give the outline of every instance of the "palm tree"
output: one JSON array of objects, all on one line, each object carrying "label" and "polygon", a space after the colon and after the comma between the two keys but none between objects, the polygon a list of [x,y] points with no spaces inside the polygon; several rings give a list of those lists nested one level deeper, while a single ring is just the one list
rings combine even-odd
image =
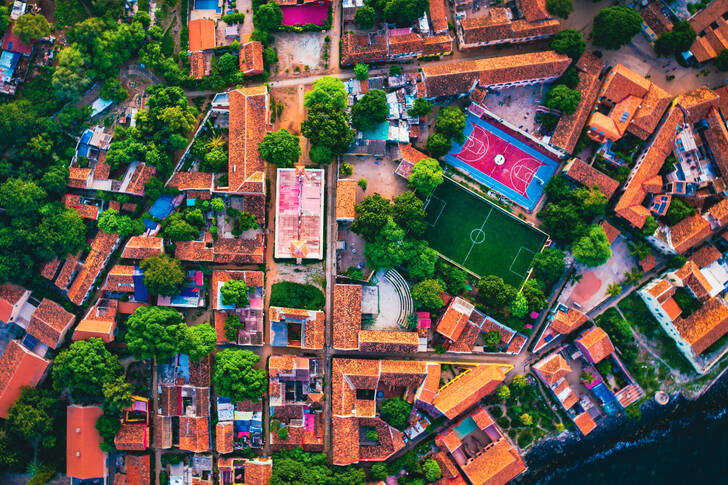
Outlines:
[{"label": "palm tree", "polygon": [[207,149],[209,150],[213,150],[216,148],[221,148],[226,144],[225,141],[222,136],[218,135],[214,136],[214,138],[213,136],[207,144]]},{"label": "palm tree", "polygon": [[612,283],[608,286],[607,291],[607,293],[612,297],[616,297],[620,295],[622,291],[621,289],[621,285],[618,283]]},{"label": "palm tree", "polygon": [[626,280],[624,285],[628,285],[636,282],[640,280],[643,275],[642,271],[635,267],[633,267],[630,271],[626,271],[624,274]]},{"label": "palm tree", "polygon": [[630,254],[634,256],[639,260],[641,260],[647,257],[652,254],[650,247],[645,241],[640,240],[635,242],[629,242],[628,246]]}]

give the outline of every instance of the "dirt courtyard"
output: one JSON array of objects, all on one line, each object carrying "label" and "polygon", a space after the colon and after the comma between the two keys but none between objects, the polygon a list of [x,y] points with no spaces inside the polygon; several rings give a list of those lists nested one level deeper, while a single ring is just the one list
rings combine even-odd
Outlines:
[{"label": "dirt courtyard", "polygon": [[301,124],[305,117],[304,96],[306,92],[312,89],[312,85],[298,85],[287,87],[273,87],[271,90],[271,97],[275,102],[278,107],[282,106],[282,110],[276,120],[275,125],[275,129],[285,129],[294,134],[299,136],[302,153],[301,160],[304,164],[309,164],[310,161],[308,156],[309,146],[308,140],[301,135]]},{"label": "dirt courtyard", "polygon": [[352,176],[348,177],[356,180],[363,179],[367,180],[367,188],[365,192],[361,187],[357,187],[357,195],[356,199],[357,203],[366,197],[377,193],[390,200],[404,192],[408,189],[407,181],[394,173],[399,163],[394,161],[387,157],[382,160],[378,160],[372,157],[344,156],[342,161],[352,164],[354,169]]},{"label": "dirt courtyard", "polygon": [[529,133],[534,133],[536,126],[535,120],[536,110],[536,106],[542,102],[543,95],[549,87],[542,85],[535,86],[524,86],[505,89],[493,92],[486,97],[484,104],[488,110],[500,116],[505,120],[525,131]]},{"label": "dirt courtyard", "polygon": [[276,34],[275,39],[275,44],[278,54],[278,69],[277,74],[281,77],[301,76],[313,74],[322,68],[322,54],[325,42],[324,40],[326,33],[317,32],[299,33],[292,33],[286,32]]}]

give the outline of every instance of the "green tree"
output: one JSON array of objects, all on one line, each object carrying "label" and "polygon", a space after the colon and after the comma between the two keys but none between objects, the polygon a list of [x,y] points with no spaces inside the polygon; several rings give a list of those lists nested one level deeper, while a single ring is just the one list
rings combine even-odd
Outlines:
[{"label": "green tree", "polygon": [[421,308],[424,310],[436,310],[444,306],[442,299],[439,295],[445,291],[444,285],[438,280],[434,279],[426,279],[416,284],[411,287],[411,294],[417,308]]},{"label": "green tree", "polygon": [[[247,211],[243,211],[238,215],[237,220],[237,230],[234,232],[240,232],[241,235],[245,230],[256,229],[260,226],[257,219],[254,215]],[[238,233],[234,235],[239,235]]]},{"label": "green tree", "polygon": [[681,53],[690,49],[697,36],[695,32],[688,21],[680,21],[674,25],[673,30],[665,32],[658,37],[654,43],[654,48],[656,53],[661,56],[670,56]]},{"label": "green tree", "polygon": [[372,89],[357,100],[352,109],[352,123],[355,128],[359,130],[368,130],[373,128],[379,123],[386,121],[389,111],[385,92],[379,89]]},{"label": "green tree", "polygon": [[10,217],[23,217],[29,214],[37,212],[41,203],[46,197],[46,192],[33,181],[28,181],[17,178],[10,178],[3,183],[0,187],[0,207],[4,208],[6,214]]},{"label": "green tree", "polygon": [[511,385],[515,390],[519,392],[523,390],[528,384],[526,377],[520,374],[515,376],[514,375],[513,381],[512,379]]},{"label": "green tree", "polygon": [[282,168],[294,166],[301,156],[301,150],[298,136],[292,134],[284,128],[277,131],[267,133],[262,141],[258,146],[259,153],[264,160],[270,163],[273,163]]},{"label": "green tree", "polygon": [[407,252],[407,244],[405,231],[394,222],[390,215],[383,227],[379,228],[377,235],[372,242],[368,242],[365,246],[365,255],[368,265],[372,268],[383,268],[387,269],[392,268],[401,264],[406,260]]},{"label": "green tree", "polygon": [[642,234],[647,237],[652,236],[658,228],[659,224],[652,215],[648,215],[646,219],[644,224],[641,230]]},{"label": "green tree", "polygon": [[498,399],[503,400],[507,400],[511,397],[511,392],[508,386],[504,384],[499,386],[496,390],[496,395]]},{"label": "green tree", "polygon": [[442,280],[445,284],[448,292],[454,295],[457,295],[463,292],[466,288],[466,284],[468,277],[467,273],[461,269],[449,263],[440,257],[436,263],[436,274],[438,278]]},{"label": "green tree", "polygon": [[326,165],[331,163],[333,159],[334,155],[330,147],[317,145],[312,145],[309,151],[309,158],[313,163],[321,165]]},{"label": "green tree", "polygon": [[426,229],[424,205],[423,201],[416,196],[412,191],[406,191],[393,199],[392,212],[393,219],[395,223],[405,230],[407,234],[414,237],[418,237],[422,235]]},{"label": "green tree", "polygon": [[73,393],[79,392],[84,396],[103,396],[103,385],[110,382],[120,375],[122,370],[117,357],[108,350],[100,338],[91,338],[87,340],[79,340],[72,343],[68,348],[61,351],[54,361],[52,368],[52,376],[55,389],[59,391],[67,388]]},{"label": "green tree", "polygon": [[410,278],[416,281],[428,279],[433,277],[435,270],[435,265],[438,258],[438,253],[421,241],[414,245],[411,252],[411,256],[405,258]]},{"label": "green tree", "polygon": [[593,25],[592,38],[594,45],[601,46],[611,50],[615,50],[630,42],[633,37],[641,31],[642,18],[637,10],[624,6],[619,5],[608,7],[601,10],[594,19]]},{"label": "green tree", "polygon": [[188,355],[192,361],[197,362],[212,352],[215,348],[217,340],[217,334],[214,328],[209,323],[203,323],[186,328],[186,337],[181,347],[180,351]]},{"label": "green tree", "polygon": [[237,343],[239,331],[245,328],[245,325],[238,315],[233,314],[226,317],[224,329],[225,337],[229,342]]},{"label": "green tree", "polygon": [[354,66],[353,70],[356,80],[362,81],[367,80],[369,76],[369,66],[366,64],[359,63]]},{"label": "green tree", "polygon": [[408,180],[409,186],[415,189],[417,193],[425,197],[429,196],[436,187],[444,181],[442,168],[438,161],[432,158],[427,158],[416,163],[413,167]]},{"label": "green tree", "polygon": [[102,386],[102,392],[104,400],[103,405],[104,413],[114,416],[119,416],[124,409],[132,404],[132,385],[125,380],[124,376],[120,374],[115,377],[104,382]]},{"label": "green tree", "polygon": [[424,472],[425,476],[425,480],[429,483],[433,483],[437,481],[442,477],[442,473],[438,462],[431,458],[429,458],[422,464],[422,468]]},{"label": "green tree", "polygon": [[356,205],[356,216],[351,228],[352,231],[360,235],[368,242],[372,242],[376,237],[387,222],[392,214],[392,206],[389,200],[385,199],[380,194],[376,193],[366,198]]},{"label": "green tree", "polygon": [[235,401],[251,400],[257,402],[266,391],[268,379],[265,369],[254,368],[261,358],[249,350],[231,349],[226,349],[217,353],[214,367],[213,380],[218,395],[231,398]]},{"label": "green tree", "polygon": [[52,85],[55,91],[56,97],[64,101],[73,101],[77,100],[81,93],[87,88],[91,81],[86,75],[86,71],[83,67],[84,61],[80,52],[75,47],[71,46],[62,49],[57,56],[58,61],[57,66],[52,76]]},{"label": "green tree", "polygon": [[668,226],[672,226],[684,219],[688,217],[693,216],[696,212],[694,208],[678,198],[672,198],[670,205],[666,213],[662,219]]},{"label": "green tree", "polygon": [[268,32],[275,32],[281,28],[283,17],[280,6],[274,2],[269,2],[261,5],[254,9],[253,23],[255,28],[256,29]]},{"label": "green tree", "polygon": [[7,29],[11,24],[11,20],[9,14],[9,10],[7,6],[0,6],[0,35],[4,34]]},{"label": "green tree", "polygon": [[546,0],[546,8],[548,12],[555,16],[567,19],[574,9],[574,6],[572,0]]},{"label": "green tree", "polygon": [[23,387],[19,398],[9,407],[7,417],[7,426],[10,431],[21,437],[30,444],[34,451],[33,462],[37,461],[38,447],[51,448],[56,444],[55,433],[60,412],[58,401],[51,391],[43,389]]},{"label": "green tree", "polygon": [[429,0],[387,0],[383,9],[383,13],[386,20],[391,23],[395,23],[399,27],[407,27],[412,24],[415,20],[422,17],[429,5]]},{"label": "green tree", "polygon": [[40,184],[45,191],[58,195],[59,195],[65,192],[69,175],[69,171],[67,167],[63,165],[53,165],[47,169],[40,179]]},{"label": "green tree", "polygon": [[540,312],[548,304],[542,288],[542,284],[537,280],[531,277],[523,286],[521,290],[527,302],[529,312]]},{"label": "green tree", "polygon": [[409,417],[412,411],[412,404],[401,398],[397,397],[383,400],[380,410],[381,418],[390,425],[402,431],[406,428]]},{"label": "green tree", "polygon": [[402,67],[396,64],[392,64],[389,68],[389,75],[392,76],[398,76],[402,74]]},{"label": "green tree", "polygon": [[303,121],[301,126],[302,134],[315,146],[321,146],[328,147],[335,154],[340,154],[346,152],[354,139],[354,133],[350,127],[347,114],[340,110],[333,110],[323,105],[317,105],[312,108],[310,108],[307,119]]},{"label": "green tree", "polygon": [[619,283],[610,283],[607,288],[607,292],[611,297],[615,297],[619,296],[622,292],[621,287]]},{"label": "green tree", "polygon": [[446,137],[440,133],[433,133],[428,136],[426,144],[427,153],[431,156],[435,158],[439,158],[445,155],[451,150],[452,146],[452,142]]},{"label": "green tree", "polygon": [[98,226],[104,233],[117,233],[122,238],[126,238],[132,235],[137,235],[143,233],[145,228],[143,219],[133,219],[128,216],[121,216],[117,210],[113,209],[106,209],[101,215],[98,220]]},{"label": "green tree", "polygon": [[309,109],[322,105],[328,108],[342,110],[346,108],[348,96],[346,89],[342,81],[336,77],[328,76],[323,76],[315,81],[313,85],[313,89],[305,94],[304,99],[304,106]]},{"label": "green tree", "polygon": [[499,332],[492,330],[494,331],[489,331],[485,333],[483,338],[484,342],[484,346],[489,349],[495,350],[500,342],[501,338]]},{"label": "green tree", "polygon": [[13,28],[13,33],[19,37],[23,43],[28,43],[38,38],[49,36],[51,29],[50,25],[43,15],[39,14],[26,13],[18,17]]},{"label": "green tree", "polygon": [[575,259],[586,266],[592,267],[601,265],[608,261],[612,254],[609,241],[607,238],[603,228],[599,225],[595,225],[590,227],[586,235],[579,239],[573,244],[571,249]]},{"label": "green tree", "polygon": [[164,254],[150,257],[143,260],[140,264],[140,266],[144,272],[144,284],[152,294],[170,296],[177,295],[181,290],[184,282],[185,276],[179,261]]},{"label": "green tree", "polygon": [[159,121],[167,127],[167,129],[173,132],[188,133],[196,126],[196,118],[193,112],[182,106],[171,106],[163,108],[158,116]]},{"label": "green tree", "polygon": [[428,115],[432,109],[434,103],[424,98],[416,98],[413,104],[413,107],[408,110],[409,116],[414,117],[423,117]]},{"label": "green tree", "polygon": [[515,297],[509,304],[509,309],[512,315],[516,317],[521,318],[525,316],[528,312],[528,302],[525,296],[522,292],[518,292]]},{"label": "green tree", "polygon": [[382,463],[374,463],[371,468],[370,471],[371,478],[375,480],[385,480],[388,476],[386,464]]},{"label": "green tree", "polygon": [[714,60],[714,64],[718,70],[723,72],[728,71],[728,49],[723,49]]},{"label": "green tree", "polygon": [[[580,78],[579,77],[579,72],[574,65],[567,67],[562,76],[557,79],[556,84],[563,84],[572,89],[576,89],[578,86]],[[544,113],[545,116],[548,113]],[[558,119],[554,117],[555,120]]]},{"label": "green tree", "polygon": [[266,65],[270,65],[278,61],[278,57],[277,52],[274,48],[266,47],[263,52],[263,57],[265,66]]},{"label": "green tree", "polygon": [[639,260],[641,260],[651,255],[652,253],[649,245],[643,240],[636,241],[630,241],[628,244],[630,254]]},{"label": "green tree", "polygon": [[477,285],[478,293],[478,299],[486,305],[495,308],[504,308],[516,297],[517,291],[512,285],[505,283],[501,277],[494,275],[489,275],[479,280]]},{"label": "green tree", "polygon": [[443,135],[448,139],[453,139],[458,142],[462,142],[464,139],[463,132],[465,128],[465,113],[459,108],[455,106],[448,106],[443,108],[438,112],[435,124],[435,131]]},{"label": "green tree", "polygon": [[529,426],[533,425],[533,418],[530,414],[526,413],[522,413],[519,418],[521,423],[525,426]]},{"label": "green tree", "polygon": [[241,308],[246,306],[250,303],[249,296],[249,288],[243,280],[230,279],[223,284],[221,288],[222,302],[225,305],[232,305]]},{"label": "green tree", "polygon": [[550,247],[544,249],[539,253],[534,256],[533,265],[534,273],[538,279],[544,282],[549,286],[559,280],[563,274],[565,269],[565,255],[563,251],[554,247]]},{"label": "green tree", "polygon": [[121,423],[119,417],[110,415],[104,414],[98,418],[95,426],[103,441],[100,446],[102,451],[109,452],[114,451],[114,438],[120,428]]},{"label": "green tree", "polygon": [[556,109],[568,114],[572,114],[576,109],[581,99],[581,93],[577,90],[571,89],[567,86],[563,84],[557,84],[549,89],[546,94],[544,104],[551,109]]},{"label": "green tree", "polygon": [[195,239],[199,234],[200,230],[197,228],[189,224],[181,213],[173,213],[164,220],[162,224],[162,236],[175,242],[180,241],[187,241]]},{"label": "green tree", "polygon": [[108,78],[104,84],[99,94],[100,98],[113,101],[117,103],[120,103],[125,100],[128,96],[128,91],[122,86],[120,81],[116,78]]},{"label": "green tree", "polygon": [[164,359],[172,356],[179,352],[181,346],[187,334],[187,328],[180,313],[170,307],[162,307],[151,306],[147,307],[139,307],[127,320],[127,332],[125,338],[129,351],[138,359],[146,359],[151,358]]},{"label": "green tree", "polygon": [[228,75],[238,70],[239,62],[239,58],[229,52],[222,55],[218,61],[218,68],[223,75]]},{"label": "green tree", "polygon": [[357,27],[363,30],[367,30],[371,29],[374,25],[376,21],[376,12],[372,7],[368,6],[364,6],[356,10],[354,17],[354,22]]}]

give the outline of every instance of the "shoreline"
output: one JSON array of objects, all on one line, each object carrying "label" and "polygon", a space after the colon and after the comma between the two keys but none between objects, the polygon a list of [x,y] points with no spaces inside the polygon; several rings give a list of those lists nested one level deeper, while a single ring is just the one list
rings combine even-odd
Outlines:
[{"label": "shoreline", "polygon": [[688,399],[680,393],[672,395],[669,403],[663,406],[659,405],[652,398],[642,406],[642,418],[638,421],[633,421],[625,417],[605,418],[597,429],[586,437],[581,437],[572,432],[562,437],[555,437],[544,441],[534,446],[524,457],[528,467],[527,471],[513,482],[517,484],[538,483],[549,483],[557,480],[557,476],[586,463],[603,458],[618,450],[656,439],[677,426],[685,426],[684,420],[689,421],[709,413],[724,412],[728,403],[728,377],[725,374],[695,400]]}]

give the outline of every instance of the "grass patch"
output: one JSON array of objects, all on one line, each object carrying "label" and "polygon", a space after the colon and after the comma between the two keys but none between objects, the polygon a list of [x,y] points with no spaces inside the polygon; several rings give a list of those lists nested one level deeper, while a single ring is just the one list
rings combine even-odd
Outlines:
[{"label": "grass patch", "polygon": [[448,179],[436,188],[426,206],[426,221],[430,227],[425,236],[431,247],[452,261],[479,276],[496,275],[515,286],[520,286],[529,268],[536,253],[540,251],[546,239],[546,235]]},{"label": "grass patch", "polygon": [[323,310],[325,303],[325,298],[323,292],[318,288],[309,284],[303,284],[292,282],[281,282],[272,284],[270,305],[289,308],[313,310]]}]

